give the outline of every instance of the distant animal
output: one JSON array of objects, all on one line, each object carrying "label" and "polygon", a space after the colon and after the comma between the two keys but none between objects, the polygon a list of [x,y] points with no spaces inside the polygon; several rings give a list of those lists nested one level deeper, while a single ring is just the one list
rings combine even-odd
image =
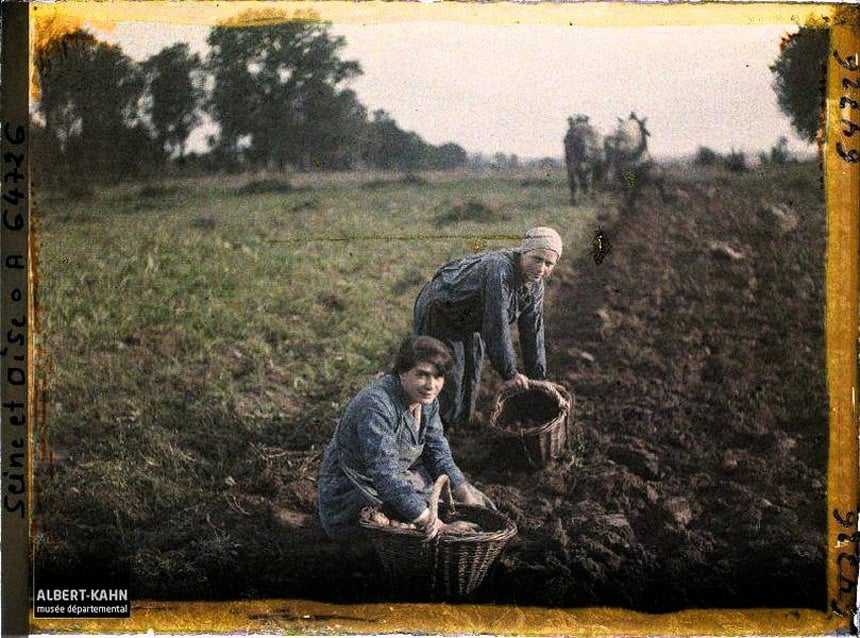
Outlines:
[{"label": "distant animal", "polygon": [[646,126],[646,118],[638,118],[632,111],[626,120],[618,118],[619,123],[615,132],[604,139],[604,151],[607,165],[606,179],[613,184],[622,186],[626,193],[626,202],[629,207],[633,205],[645,184],[653,184],[659,191],[663,199],[667,198],[661,169],[653,160],[648,150],[647,138],[651,135]]},{"label": "distant animal", "polygon": [[568,118],[568,130],[564,138],[565,161],[570,192],[570,201],[574,206],[578,203],[580,194],[588,195],[593,192],[595,180],[600,179],[605,163],[605,156],[604,147],[601,141],[601,137],[595,128],[590,125],[588,115],[577,115]]}]

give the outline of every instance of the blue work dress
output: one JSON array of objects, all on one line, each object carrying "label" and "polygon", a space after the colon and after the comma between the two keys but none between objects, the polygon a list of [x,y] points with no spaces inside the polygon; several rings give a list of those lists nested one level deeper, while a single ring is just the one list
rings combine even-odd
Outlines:
[{"label": "blue work dress", "polygon": [[471,421],[479,389],[485,350],[493,366],[505,381],[512,378],[519,372],[510,328],[516,321],[525,376],[534,379],[546,379],[546,363],[543,312],[544,286],[542,280],[523,286],[518,249],[511,249],[477,254],[445,264],[422,289],[414,303],[413,334],[428,335],[444,341],[452,351],[454,364],[439,397],[442,422],[447,426],[463,427]]},{"label": "blue work dress", "polygon": [[438,401],[422,406],[421,425],[416,433],[414,416],[405,402],[399,375],[387,374],[361,391],[351,400],[339,421],[323,457],[318,486],[318,502],[322,526],[330,537],[341,540],[351,539],[360,533],[359,518],[362,507],[381,504],[388,515],[403,521],[412,521],[426,509],[434,480],[443,473],[449,476],[452,489],[465,482],[465,477],[455,463],[439,417]]}]

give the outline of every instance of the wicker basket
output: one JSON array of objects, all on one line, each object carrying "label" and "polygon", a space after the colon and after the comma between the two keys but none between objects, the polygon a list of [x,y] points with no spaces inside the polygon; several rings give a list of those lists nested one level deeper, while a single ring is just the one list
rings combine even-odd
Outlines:
[{"label": "wicker basket", "polygon": [[[429,540],[421,530],[395,527],[373,522],[372,518],[378,508],[365,508],[361,513],[360,524],[378,553],[385,571],[390,578],[392,590],[411,596],[451,599],[464,598],[480,585],[488,571],[507,543],[517,533],[516,526],[502,513],[478,506],[453,503],[447,475],[442,475],[435,482],[429,504],[431,515],[447,522],[458,520],[476,523],[481,531],[469,533],[442,533]],[[443,490],[446,502],[440,502]]]},{"label": "wicker basket", "polygon": [[547,381],[537,381],[531,380],[528,389],[512,388],[500,391],[497,395],[489,423],[489,429],[499,445],[502,455],[512,462],[521,461],[533,467],[543,467],[569,449],[568,421],[574,403],[570,393],[561,385]]}]

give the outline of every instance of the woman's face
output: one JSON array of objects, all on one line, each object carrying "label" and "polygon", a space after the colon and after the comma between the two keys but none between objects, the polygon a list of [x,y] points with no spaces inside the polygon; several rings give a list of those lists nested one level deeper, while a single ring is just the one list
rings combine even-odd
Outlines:
[{"label": "woman's face", "polygon": [[521,268],[523,272],[524,281],[527,283],[543,280],[550,275],[558,259],[558,255],[554,251],[546,249],[537,249],[521,254],[520,260]]},{"label": "woman's face", "polygon": [[444,383],[444,377],[437,374],[437,369],[434,364],[427,362],[420,362],[411,369],[399,374],[407,405],[412,406],[420,404],[430,404],[436,399]]}]

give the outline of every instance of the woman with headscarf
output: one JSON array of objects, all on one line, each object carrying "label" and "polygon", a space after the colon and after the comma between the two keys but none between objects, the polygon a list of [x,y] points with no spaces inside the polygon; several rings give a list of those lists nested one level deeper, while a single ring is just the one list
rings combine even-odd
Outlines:
[{"label": "woman with headscarf", "polygon": [[[526,232],[519,247],[472,255],[444,265],[422,289],[414,304],[413,333],[431,335],[446,343],[452,350],[454,361],[439,398],[442,422],[447,426],[464,427],[471,421],[479,388],[485,350],[493,366],[503,379],[503,387],[527,387],[529,378],[539,380],[546,379],[543,308],[544,302],[544,280],[549,276],[562,254],[562,239],[553,228],[536,226]],[[513,322],[517,323],[524,370],[518,369],[510,328]]]}]

